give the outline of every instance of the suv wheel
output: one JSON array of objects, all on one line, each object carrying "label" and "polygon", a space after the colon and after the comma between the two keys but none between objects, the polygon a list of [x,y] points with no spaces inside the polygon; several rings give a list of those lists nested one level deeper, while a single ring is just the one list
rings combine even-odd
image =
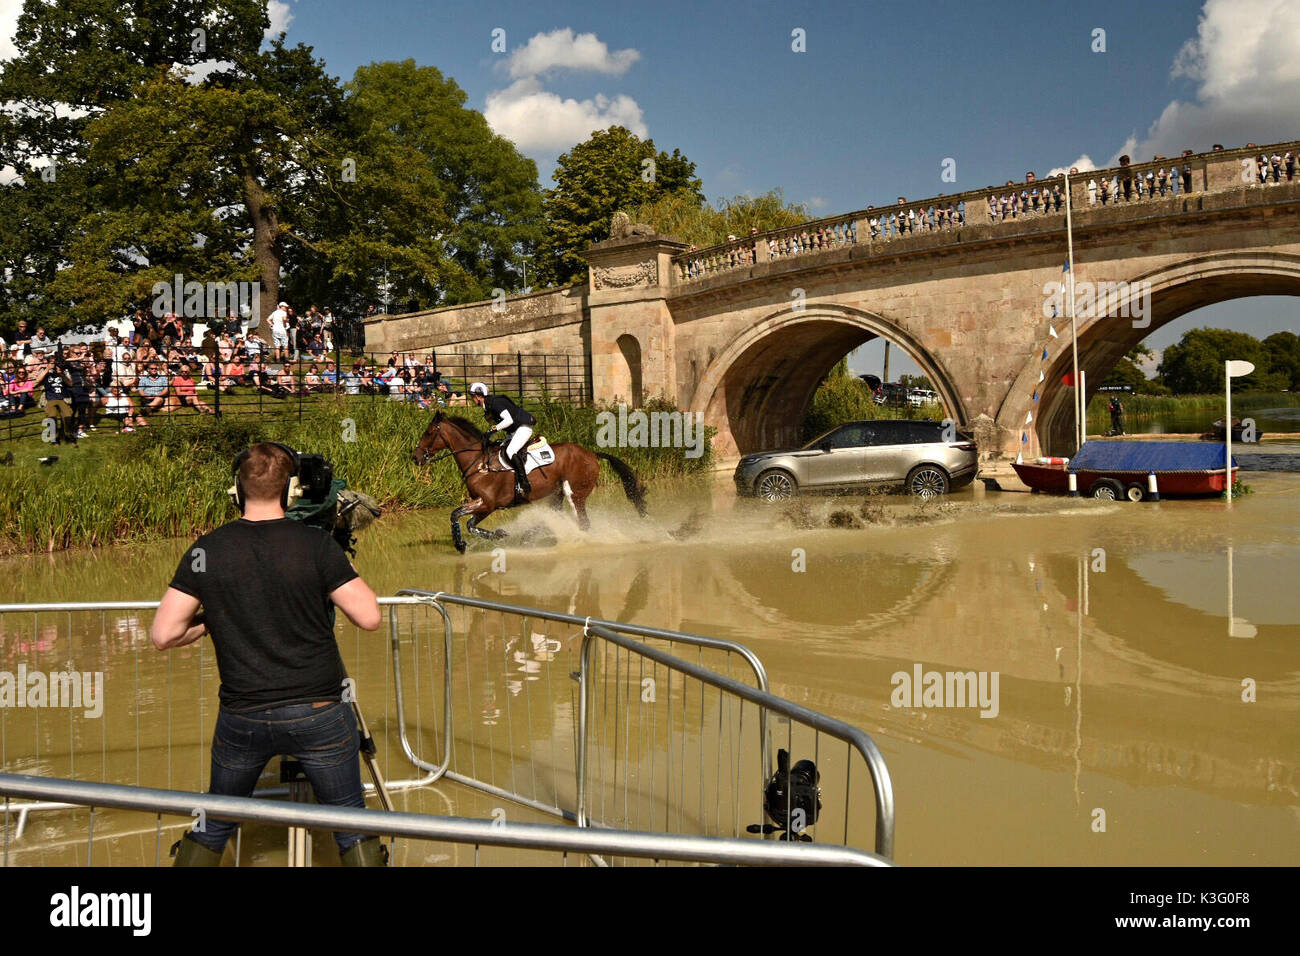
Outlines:
[{"label": "suv wheel", "polygon": [[756,495],[764,500],[773,501],[785,500],[794,497],[797,493],[797,484],[794,479],[789,473],[782,470],[772,470],[761,474],[755,485]]},{"label": "suv wheel", "polygon": [[932,465],[923,465],[910,472],[907,478],[907,488],[909,493],[926,499],[939,495],[947,494],[949,490],[949,478],[947,474],[942,468]]}]

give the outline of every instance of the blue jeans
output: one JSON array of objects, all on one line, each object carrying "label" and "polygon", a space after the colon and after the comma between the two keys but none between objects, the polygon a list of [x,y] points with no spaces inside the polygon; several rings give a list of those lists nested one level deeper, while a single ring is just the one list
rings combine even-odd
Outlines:
[{"label": "blue jeans", "polygon": [[[210,794],[250,797],[267,763],[277,755],[290,755],[301,763],[319,804],[365,808],[359,761],[359,732],[351,706],[335,702],[323,707],[300,703],[236,715],[220,707],[213,738]],[[222,850],[238,823],[209,818],[204,831],[190,834],[196,841],[213,850]],[[335,832],[334,836],[341,854],[363,839],[363,834]]]}]

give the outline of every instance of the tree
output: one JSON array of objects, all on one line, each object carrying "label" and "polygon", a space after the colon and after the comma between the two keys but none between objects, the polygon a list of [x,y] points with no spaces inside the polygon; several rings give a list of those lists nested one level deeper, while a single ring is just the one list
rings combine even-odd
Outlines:
[{"label": "tree", "polygon": [[83,167],[89,145],[84,130],[110,106],[124,101],[157,70],[175,64],[193,66],[215,59],[239,64],[257,51],[268,23],[265,0],[137,0],[126,6],[114,0],[26,0],[14,34],[15,55],[0,68],[0,100],[8,105],[0,126],[0,166],[12,167],[19,178],[0,189],[0,214],[7,226],[0,238],[0,262],[9,277],[0,302],[0,319],[37,318],[56,330],[68,324],[67,303],[50,296],[51,283],[80,237],[82,220],[94,209]]},{"label": "tree", "polygon": [[[522,156],[511,142],[493,133],[481,113],[465,108],[466,92],[434,67],[419,67],[410,60],[376,64],[360,67],[348,87],[350,105],[356,110],[362,133],[377,150],[410,150],[428,171],[429,187],[439,209],[439,220],[423,224],[429,236],[437,235],[440,260],[433,272],[434,305],[490,298],[495,288],[512,290],[522,284],[520,257],[533,255],[542,234],[541,195],[535,162]],[[385,236],[370,235],[370,246],[353,244],[351,264],[342,267],[356,274],[367,259],[373,265],[380,250],[373,245]],[[394,278],[390,267],[390,281],[396,281],[399,297],[413,276]],[[359,181],[369,171],[358,169]]]},{"label": "tree", "polygon": [[590,138],[559,157],[553,177],[557,187],[544,191],[543,207],[547,227],[539,250],[538,275],[547,284],[566,284],[585,278],[587,267],[582,254],[593,243],[609,238],[609,223],[615,211],[629,211],[667,196],[679,195],[698,206],[704,202],[700,181],[695,175],[695,165],[675,149],[671,155],[657,150],[652,139],[642,140],[623,127],[617,126],[593,133]]},{"label": "tree", "polygon": [[1284,377],[1287,383],[1281,387],[1294,391],[1300,390],[1300,336],[1290,331],[1280,331],[1272,334],[1265,338],[1262,343],[1268,358],[1270,371],[1280,377]]},{"label": "tree", "polygon": [[635,220],[653,225],[658,231],[704,248],[725,241],[728,235],[747,236],[753,227],[761,232],[799,225],[811,218],[805,206],[785,203],[781,190],[773,190],[756,197],[742,196],[721,200],[717,205],[697,202],[692,194],[679,191],[638,206],[632,216]]},{"label": "tree", "polygon": [[1158,386],[1149,379],[1139,364],[1141,360],[1151,358],[1154,353],[1146,344],[1138,343],[1110,370],[1101,383],[1101,387],[1128,387],[1137,393],[1149,393]]},{"label": "tree", "polygon": [[1159,368],[1159,379],[1176,394],[1204,394],[1221,392],[1224,387],[1224,364],[1226,360],[1245,360],[1255,365],[1256,371],[1238,381],[1237,387],[1242,390],[1273,390],[1285,387],[1283,376],[1270,371],[1269,355],[1259,341],[1247,333],[1220,329],[1199,328],[1188,331],[1179,342],[1165,349]]}]

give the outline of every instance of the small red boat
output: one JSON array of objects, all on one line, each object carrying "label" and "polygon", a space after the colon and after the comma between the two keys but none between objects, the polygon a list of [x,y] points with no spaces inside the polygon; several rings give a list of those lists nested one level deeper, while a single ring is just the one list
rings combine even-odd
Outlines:
[{"label": "small red boat", "polygon": [[[1084,444],[1074,459],[1040,459],[1036,462],[1018,462],[1012,466],[1022,481],[1033,491],[1063,494],[1068,492],[1070,475],[1075,474],[1078,494],[1101,499],[1141,501],[1147,497],[1149,476],[1155,474],[1158,495],[1185,496],[1220,494],[1225,491],[1224,444],[1216,442],[1174,442],[1094,441]],[[1235,482],[1238,470],[1234,459],[1232,472]]]}]

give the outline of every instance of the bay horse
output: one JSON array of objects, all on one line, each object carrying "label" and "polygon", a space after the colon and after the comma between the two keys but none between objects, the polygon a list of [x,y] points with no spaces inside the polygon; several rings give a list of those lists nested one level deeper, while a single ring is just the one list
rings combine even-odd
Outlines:
[{"label": "bay horse", "polygon": [[[452,511],[450,516],[453,541],[458,551],[463,554],[467,548],[460,529],[460,518],[468,514],[467,528],[472,534],[489,539],[505,538],[506,532],[499,529],[489,531],[478,527],[478,522],[497,510],[530,503],[550,497],[558,510],[567,500],[573,508],[580,527],[586,531],[590,525],[584,503],[597,485],[600,469],[599,458],[608,461],[622,483],[626,495],[643,518],[646,514],[645,488],[638,480],[632,468],[615,456],[590,450],[576,443],[567,442],[551,444],[555,460],[528,473],[532,491],[526,498],[516,495],[514,469],[501,466],[497,453],[501,446],[492,442],[472,423],[464,418],[447,416],[439,410],[421,437],[412,457],[417,466],[450,456],[454,459],[472,499]],[[441,449],[445,454],[433,457]]]}]

